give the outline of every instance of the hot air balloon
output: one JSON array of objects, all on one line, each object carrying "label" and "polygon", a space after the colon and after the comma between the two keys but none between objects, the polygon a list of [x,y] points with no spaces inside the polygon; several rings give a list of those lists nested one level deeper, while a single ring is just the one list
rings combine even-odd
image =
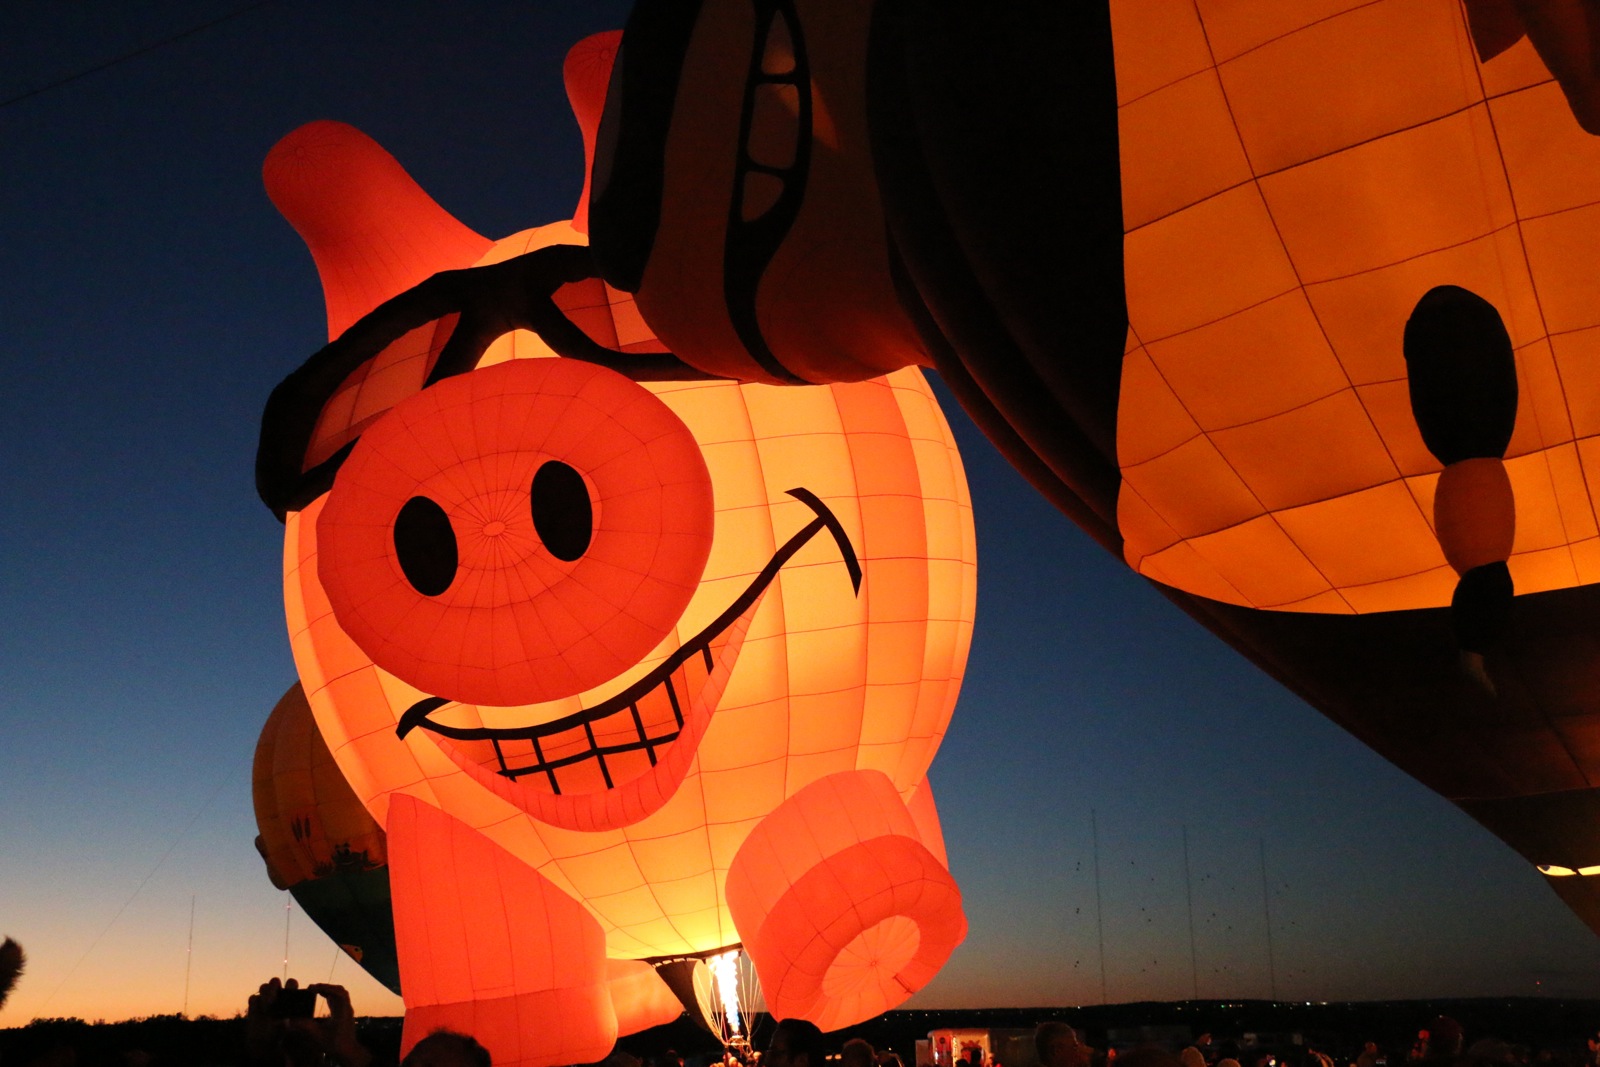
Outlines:
[{"label": "hot air balloon", "polygon": [[[468,346],[469,318],[423,323],[353,362],[354,344],[323,349],[278,388],[264,418],[258,470],[263,499],[285,518],[284,599],[298,674],[319,731],[354,792],[386,832],[408,1045],[439,1025],[474,1033],[501,1063],[552,1064],[599,1060],[618,1035],[674,1017],[680,1006],[648,961],[715,955],[742,944],[758,972],[770,1010],[836,1028],[892,1008],[929,980],[966,932],[959,891],[949,873],[927,771],[956,701],[976,602],[971,508],[958,453],[934,397],[916,369],[805,389],[707,379],[662,350],[631,298],[588,273],[582,233],[562,221],[489,243],[449,217],[374,143],[350,127],[323,121],[294,132],[271,151],[264,172],[271,197],[308,242],[327,293],[330,335],[360,335],[363,310],[408,286],[475,265],[490,272],[548,248],[575,268],[549,297],[558,313]],[[593,41],[568,62],[580,100]]]},{"label": "hot air balloon", "polygon": [[[1596,535],[1588,348],[1595,333],[1590,256],[1599,115],[1586,7],[1566,3],[1435,0],[1165,4],[703,4],[637,3],[609,92],[593,167],[589,261],[548,249],[496,272],[436,279],[384,304],[332,347],[347,362],[433,322],[461,353],[477,351],[502,321],[563,320],[554,293],[585,271],[623,292],[668,351],[640,374],[782,383],[854,381],[899,365],[934,367],[1000,450],[1066,514],[1196,618],[1383,755],[1456,803],[1544,871],[1563,898],[1600,931],[1590,878],[1600,867],[1592,613]],[[569,357],[608,360],[554,325],[543,332]]]},{"label": "hot air balloon", "polygon": [[1586,163],[1600,155],[1582,89],[1548,46],[1580,36],[1559,30],[1556,6],[1387,2],[1307,11],[1263,3],[1162,12],[1132,4],[1114,4],[1129,329],[1115,416],[1119,485],[1093,498],[1115,513],[1102,535],[1135,569],[1373,748],[1456,803],[1542,869],[1591,926],[1600,929],[1577,874],[1600,860],[1600,795],[1596,795],[1594,610],[1596,522],[1589,477],[1591,368],[1584,354],[1600,320],[1586,297],[1595,182]]},{"label": "hot air balloon", "polygon": [[259,835],[255,841],[274,886],[289,891],[302,909],[335,943],[389,990],[399,992],[385,835],[352,791],[315,726],[302,689],[297,682],[277,703],[264,725],[254,756],[252,793]]}]

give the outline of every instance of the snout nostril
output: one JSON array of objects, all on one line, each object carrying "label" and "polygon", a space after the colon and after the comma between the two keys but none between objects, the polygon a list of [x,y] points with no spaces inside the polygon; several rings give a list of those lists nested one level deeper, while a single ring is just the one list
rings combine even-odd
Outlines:
[{"label": "snout nostril", "polygon": [[412,586],[424,596],[436,596],[446,591],[454,580],[458,565],[458,550],[450,520],[441,506],[425,496],[415,496],[405,503],[394,521],[393,534],[395,551],[403,573]]},{"label": "snout nostril", "polygon": [[593,534],[593,511],[588,488],[581,474],[568,464],[553,460],[541,465],[533,478],[530,489],[530,506],[535,529],[547,549],[558,559],[569,562],[579,559],[589,548]]}]

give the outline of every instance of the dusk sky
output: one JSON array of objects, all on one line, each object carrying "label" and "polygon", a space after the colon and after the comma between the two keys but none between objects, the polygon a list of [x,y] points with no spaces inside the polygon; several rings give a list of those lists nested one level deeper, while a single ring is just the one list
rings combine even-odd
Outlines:
[{"label": "dusk sky", "polygon": [[[0,4],[0,419],[0,594],[8,622],[0,639],[0,933],[21,941],[31,961],[0,1026],[49,1015],[109,1019],[172,1012],[234,1014],[258,983],[285,970],[304,980],[348,984],[360,1014],[400,1014],[402,1004],[356,967],[270,884],[253,846],[250,758],[265,715],[294,679],[278,584],[282,528],[255,496],[252,466],[261,408],[273,386],[326,339],[320,288],[309,256],[261,190],[260,161],[278,138],[312,119],[342,119],[373,135],[446,209],[491,238],[569,215],[581,184],[581,146],[560,85],[561,56],[582,35],[623,24],[624,0],[480,2],[20,2]],[[1330,1000],[1518,994],[1600,996],[1600,943],[1508,847],[1305,705],[1166,601],[1038,497],[948,402],[973,489],[979,549],[979,615],[964,691],[931,774],[971,928],[964,946],[908,1007],[1051,1005],[1206,997]]]}]

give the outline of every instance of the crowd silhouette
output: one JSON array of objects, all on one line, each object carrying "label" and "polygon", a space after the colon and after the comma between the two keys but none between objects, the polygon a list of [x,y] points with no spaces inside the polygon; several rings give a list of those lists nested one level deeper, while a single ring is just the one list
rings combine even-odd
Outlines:
[{"label": "crowd silhouette", "polygon": [[[756,1042],[741,1039],[720,1048],[701,1035],[709,1047],[681,1055],[663,1035],[628,1036],[602,1063],[575,1067],[1067,1067],[1600,1067],[1600,1034],[1593,1029],[1545,1034],[1535,1041],[1507,1039],[1472,1021],[1430,1016],[1403,1041],[1351,1033],[1305,1040],[1301,1035],[1202,1034],[1188,1042],[1127,1042],[1116,1029],[1082,1031],[1060,1018],[1038,1024],[1025,1056],[1012,1044],[1007,1064],[978,1046],[877,1048],[863,1035],[883,1032],[870,1022],[827,1035],[800,1019],[758,1023]],[[90,1025],[79,1020],[42,1020],[0,1031],[0,1067],[492,1067],[495,1052],[469,1036],[442,1030],[426,1036],[402,1057],[398,1019],[357,1019],[343,986],[273,978],[247,998],[244,1012],[232,1019],[162,1016],[124,1023]]]}]

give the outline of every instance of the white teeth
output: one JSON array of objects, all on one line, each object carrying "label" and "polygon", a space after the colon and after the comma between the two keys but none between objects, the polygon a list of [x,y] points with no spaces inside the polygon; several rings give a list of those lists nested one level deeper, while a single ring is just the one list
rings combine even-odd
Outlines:
[{"label": "white teeth", "polygon": [[[491,738],[501,775],[513,779],[530,774],[543,774],[553,794],[562,793],[558,771],[594,759],[608,789],[614,785],[606,758],[643,750],[653,767],[658,763],[657,750],[676,740],[684,724],[684,705],[695,690],[688,679],[692,664],[701,663],[709,676],[713,661],[708,641],[699,650],[700,656],[689,655],[680,666],[633,702],[603,717],[516,744],[518,748],[531,747],[531,751],[517,751],[509,757],[500,738]],[[605,733],[621,733],[617,726],[632,726],[632,739],[602,745],[596,734],[596,725]],[[531,755],[531,760],[512,767],[512,761]]]}]

